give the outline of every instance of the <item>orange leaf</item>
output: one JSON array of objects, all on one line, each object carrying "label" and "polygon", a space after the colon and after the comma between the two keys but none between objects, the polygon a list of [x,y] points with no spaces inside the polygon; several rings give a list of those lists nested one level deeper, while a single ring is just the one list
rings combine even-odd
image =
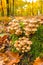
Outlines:
[{"label": "orange leaf", "polygon": [[43,60],[38,57],[38,59],[37,57],[33,64],[34,65],[43,65]]}]

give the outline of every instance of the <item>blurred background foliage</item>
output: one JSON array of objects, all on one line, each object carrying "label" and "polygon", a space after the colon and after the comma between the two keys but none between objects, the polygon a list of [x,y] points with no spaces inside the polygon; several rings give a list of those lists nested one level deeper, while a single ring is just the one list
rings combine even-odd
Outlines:
[{"label": "blurred background foliage", "polygon": [[42,14],[43,16],[43,0],[0,0],[0,16],[27,16],[38,15]]}]

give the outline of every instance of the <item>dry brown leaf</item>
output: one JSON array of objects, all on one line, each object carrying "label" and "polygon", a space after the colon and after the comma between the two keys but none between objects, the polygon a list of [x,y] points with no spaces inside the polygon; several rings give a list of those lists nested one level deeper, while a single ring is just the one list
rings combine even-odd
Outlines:
[{"label": "dry brown leaf", "polygon": [[4,35],[3,37],[0,37],[0,45],[4,44],[6,39],[8,38],[8,35]]},{"label": "dry brown leaf", "polygon": [[20,54],[18,53],[16,53],[9,51],[6,52],[7,56],[10,58],[10,62],[6,65],[12,65],[17,63],[21,61],[19,60],[23,57],[18,55]]},{"label": "dry brown leaf", "polygon": [[2,43],[2,38],[0,36],[0,46]]},{"label": "dry brown leaf", "polygon": [[43,65],[43,60],[38,57],[38,59],[37,57],[33,64],[34,65]]},{"label": "dry brown leaf", "polygon": [[7,45],[8,48],[7,44],[8,46],[10,41],[8,39],[8,35],[4,35],[3,37],[0,37],[0,50],[2,53],[5,49]]},{"label": "dry brown leaf", "polygon": [[18,60],[12,60],[6,65],[12,65],[19,62],[19,58]]},{"label": "dry brown leaf", "polygon": [[15,53],[10,51],[6,51],[6,54],[11,58],[18,58],[19,57],[19,53]]},{"label": "dry brown leaf", "polygon": [[10,51],[5,52],[7,53],[0,53],[0,57],[1,61],[0,59],[1,62],[3,59],[3,63],[5,63],[5,65],[9,65],[18,64],[16,63],[20,62],[20,60],[22,56],[19,56],[19,53],[14,53]]},{"label": "dry brown leaf", "polygon": [[9,36],[5,35],[2,37],[2,41],[4,41],[6,38],[7,40],[7,37]]},{"label": "dry brown leaf", "polygon": [[0,61],[4,61],[2,62],[5,63],[9,61],[9,60],[6,54],[4,53],[0,53]]}]

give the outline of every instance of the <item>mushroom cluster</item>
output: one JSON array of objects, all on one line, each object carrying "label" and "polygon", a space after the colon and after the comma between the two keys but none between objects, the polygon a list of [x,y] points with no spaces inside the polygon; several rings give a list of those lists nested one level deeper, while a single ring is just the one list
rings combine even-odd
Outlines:
[{"label": "mushroom cluster", "polygon": [[[39,22],[38,21],[33,19],[31,20],[32,19],[22,20],[14,20],[16,19],[12,20],[12,22],[9,22],[9,26],[7,27],[7,31],[11,33],[13,33],[17,35],[21,35],[23,31],[24,34],[25,32],[25,36],[26,34],[27,36],[31,34],[35,33],[35,30],[36,32],[39,25]],[[22,31],[21,25],[23,28],[23,29]]]},{"label": "mushroom cluster", "polygon": [[8,32],[13,33],[17,35],[21,35],[22,33],[22,31],[18,22],[14,21],[16,22],[10,22],[8,27],[7,28]]},{"label": "mushroom cluster", "polygon": [[16,41],[14,45],[15,48],[19,51],[23,53],[26,52],[30,51],[31,47],[30,47],[32,43],[28,38],[24,37],[20,38],[18,38],[20,39]]},{"label": "mushroom cluster", "polygon": [[28,20],[30,21],[26,21],[22,22],[24,23],[24,29],[23,27],[25,35],[27,35],[27,36],[36,32],[34,31],[37,31],[38,25],[39,27],[38,21],[34,20]]}]

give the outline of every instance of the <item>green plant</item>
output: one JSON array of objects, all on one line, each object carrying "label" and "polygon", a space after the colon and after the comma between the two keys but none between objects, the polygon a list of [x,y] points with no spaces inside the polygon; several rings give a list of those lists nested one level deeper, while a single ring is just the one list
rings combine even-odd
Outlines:
[{"label": "green plant", "polygon": [[14,46],[15,41],[18,40],[18,36],[14,34],[12,34],[10,35],[11,41],[10,46],[11,44],[11,48],[10,48],[12,52],[18,52]]},{"label": "green plant", "polygon": [[43,25],[40,25],[37,32],[36,33],[37,37],[40,42],[43,42]]},{"label": "green plant", "polygon": [[12,41],[13,45],[17,39],[18,40],[19,37],[17,35],[13,34],[11,34],[10,37]]},{"label": "green plant", "polygon": [[39,26],[39,27],[37,31],[31,38],[31,40],[33,44],[31,45],[31,49],[30,54],[33,56],[31,57],[33,61],[35,59],[39,56],[40,56],[41,53],[43,53],[43,25]]},{"label": "green plant", "polygon": [[23,21],[20,21],[19,23],[21,28],[23,29],[24,25]]}]

